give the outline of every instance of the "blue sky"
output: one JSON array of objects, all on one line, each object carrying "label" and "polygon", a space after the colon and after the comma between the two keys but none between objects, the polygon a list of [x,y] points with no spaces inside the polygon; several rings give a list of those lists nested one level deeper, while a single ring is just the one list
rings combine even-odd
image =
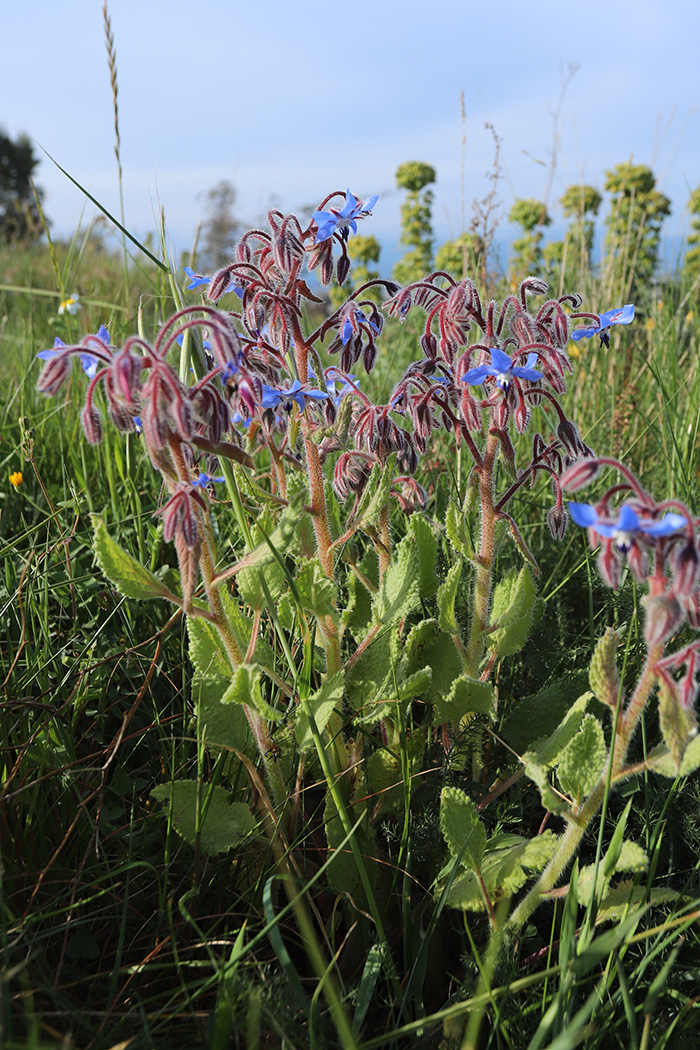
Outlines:
[{"label": "blue sky", "polygon": [[[350,188],[358,196],[381,195],[372,219],[364,226],[391,250],[398,238],[401,193],[394,188],[394,170],[405,160],[422,160],[436,167],[434,225],[438,242],[461,232],[462,90],[466,99],[465,190],[467,223],[473,199],[486,195],[493,154],[492,124],[501,141],[502,180],[497,185],[503,219],[516,197],[546,197],[559,107],[555,166],[548,203],[556,222],[558,197],[569,184],[584,181],[603,189],[604,170],[628,159],[651,165],[674,207],[664,233],[673,242],[688,229],[686,201],[700,181],[700,84],[696,58],[700,12],[691,0],[591,0],[579,5],[549,0],[537,4],[443,0],[442,4],[367,0],[341,5],[311,0],[224,4],[203,0],[111,0],[109,7],[117,52],[119,112],[127,226],[140,236],[157,225],[154,216],[162,205],[175,250],[187,251],[204,211],[204,193],[224,177],[238,187],[237,215],[253,223],[273,202],[285,210],[312,208],[329,190]],[[0,73],[0,122],[12,135],[25,131],[116,215],[119,207],[111,90],[105,49],[101,0],[71,0],[70,5],[36,0],[30,6],[5,5]],[[78,190],[44,158],[36,176],[46,192],[45,205],[57,235],[71,234],[81,217],[84,202]],[[571,65],[577,67],[562,98],[562,88]],[[503,220],[498,236],[512,234]]]}]

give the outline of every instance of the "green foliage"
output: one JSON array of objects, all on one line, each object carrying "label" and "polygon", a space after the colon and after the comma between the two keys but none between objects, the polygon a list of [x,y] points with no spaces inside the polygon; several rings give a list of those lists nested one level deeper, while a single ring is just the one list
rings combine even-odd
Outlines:
[{"label": "green foliage", "polygon": [[605,173],[605,188],[611,195],[610,208],[606,222],[606,250],[609,268],[615,260],[620,285],[616,291],[627,301],[636,301],[648,285],[657,268],[661,228],[664,220],[671,212],[671,201],[656,188],[656,179],[651,169],[644,165],[637,165],[627,162],[616,166]]},{"label": "green foliage", "polygon": [[511,273],[522,275],[539,272],[542,261],[542,249],[543,229],[552,223],[545,204],[533,199],[520,199],[515,202],[508,215],[508,221],[522,227],[523,236],[513,241],[510,267]]},{"label": "green foliage", "polygon": [[[13,242],[30,242],[35,240],[41,235],[42,229],[41,217],[32,190],[32,181],[34,170],[38,164],[30,138],[25,133],[13,139],[0,128],[0,241]],[[38,188],[37,193],[40,201],[43,192]]]},{"label": "green foliage", "polygon": [[255,831],[256,823],[248,807],[242,803],[231,803],[228,792],[222,787],[204,785],[200,782],[189,780],[178,780],[154,787],[152,794],[154,798],[167,804],[168,817],[178,834],[193,847],[198,842],[202,850],[210,855],[228,851],[236,847],[248,836]]},{"label": "green foliage", "polygon": [[491,614],[491,630],[488,643],[493,652],[499,656],[513,655],[523,648],[529,636],[535,611],[536,591],[533,576],[528,567],[524,566],[518,571],[513,570],[499,582],[494,589]]},{"label": "green foliage", "polygon": [[104,520],[97,515],[92,515],[95,559],[100,569],[122,595],[128,598],[140,600],[163,598],[171,600],[177,600],[156,576],[125,551],[109,536]]},{"label": "green foliage", "polygon": [[410,249],[394,266],[393,276],[399,284],[406,284],[419,279],[432,269],[433,234],[432,225],[432,205],[434,197],[432,190],[426,188],[436,181],[436,171],[429,165],[421,162],[414,161],[404,163],[397,169],[396,176],[397,187],[408,191],[406,199],[401,207],[401,243]]}]

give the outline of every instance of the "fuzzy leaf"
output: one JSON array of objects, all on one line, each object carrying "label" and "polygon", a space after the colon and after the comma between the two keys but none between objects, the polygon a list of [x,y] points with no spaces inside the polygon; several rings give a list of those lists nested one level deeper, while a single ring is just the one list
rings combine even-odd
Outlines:
[{"label": "fuzzy leaf", "polygon": [[567,807],[567,803],[554,790],[549,779],[548,766],[539,762],[535,752],[526,752],[522,757],[526,776],[534,782],[539,789],[543,807],[550,812],[557,814],[563,812]]},{"label": "fuzzy leaf", "polygon": [[420,599],[424,600],[433,596],[437,589],[436,570],[437,540],[434,530],[426,519],[420,515],[414,513],[409,520],[409,532],[414,537],[418,553],[419,569],[419,585]]},{"label": "fuzzy leaf", "polygon": [[452,686],[448,694],[435,702],[434,724],[440,725],[449,722],[458,727],[464,715],[471,713],[483,713],[492,715],[494,711],[495,699],[492,685],[487,682],[482,682],[471,678],[465,675],[461,675],[453,681]]},{"label": "fuzzy leaf", "polygon": [[577,804],[585,798],[596,784],[605,763],[607,752],[602,726],[593,715],[587,714],[583,719],[580,730],[561,753],[557,769],[557,776],[564,792],[573,798]]},{"label": "fuzzy leaf", "polygon": [[336,707],[342,702],[345,685],[344,672],[340,671],[324,682],[318,690],[299,706],[299,712],[295,732],[299,747],[303,751],[310,749],[314,746],[314,738],[309,719],[308,708],[312,711],[315,723],[320,733],[324,731]]},{"label": "fuzzy leaf", "polygon": [[536,597],[535,585],[532,574],[527,567],[523,566],[518,573],[514,570],[498,583],[494,589],[490,621],[495,628],[489,636],[488,643],[492,651],[500,657],[512,655],[521,650],[527,641],[533,622],[533,616]]},{"label": "fuzzy leaf", "polygon": [[[481,868],[481,874],[490,900],[495,903],[518,892],[522,888],[533,873],[543,870],[555,851],[558,839],[554,832],[548,830],[530,841],[516,836],[496,836],[488,841]],[[458,875],[453,882],[447,897],[448,905],[465,910],[483,911],[485,906],[482,893],[474,872],[466,871]],[[502,840],[509,842],[503,849],[500,844]]]},{"label": "fuzzy leaf", "polygon": [[419,588],[420,572],[416,547],[408,534],[396,548],[390,565],[385,572],[380,589],[373,602],[373,612],[375,621],[386,624],[393,623],[403,618],[416,607],[420,599]]},{"label": "fuzzy leaf", "polygon": [[313,558],[303,564],[296,578],[296,586],[304,610],[320,619],[327,616],[337,616],[337,611],[335,605],[335,584],[324,574],[319,558]]},{"label": "fuzzy leaf", "polygon": [[441,828],[449,850],[453,857],[461,860],[461,864],[479,871],[486,847],[486,831],[480,819],[474,802],[459,788],[445,787],[441,794],[440,820]]},{"label": "fuzzy leaf", "polygon": [[459,626],[456,619],[455,610],[455,602],[461,577],[462,563],[458,558],[449,570],[446,578],[439,588],[437,598],[439,614],[439,628],[447,633],[454,634],[459,632]]},{"label": "fuzzy leaf", "polygon": [[585,692],[573,703],[556,729],[550,736],[536,745],[535,750],[537,761],[544,766],[554,766],[559,759],[560,754],[579,730],[583,720],[585,710],[592,696],[591,692]]},{"label": "fuzzy leaf", "polygon": [[464,513],[455,501],[451,500],[448,505],[445,517],[445,527],[447,536],[453,548],[460,554],[470,559],[474,557],[474,551],[473,544]]},{"label": "fuzzy leaf", "polygon": [[679,769],[668,747],[662,744],[656,747],[649,752],[647,764],[648,768],[663,776],[674,779],[678,776],[688,776],[695,772],[700,766],[700,734],[695,736],[685,748]]},{"label": "fuzzy leaf", "polygon": [[96,515],[91,515],[95,558],[100,569],[104,575],[124,597],[140,600],[169,598],[173,597],[168,589],[156,576],[120,547],[109,535],[103,519]]},{"label": "fuzzy leaf", "polygon": [[[552,681],[536,693],[519,701],[513,705],[500,729],[500,734],[516,752],[521,753],[531,749],[537,751],[567,716],[585,686],[587,677],[582,671],[576,674]],[[573,732],[578,730],[579,719]]]},{"label": "fuzzy leaf", "polygon": [[204,677],[199,672],[195,672],[192,682],[192,699],[197,708],[199,724],[204,735],[205,745],[210,748],[234,749],[245,752],[246,742],[250,735],[250,729],[242,707],[238,705],[224,704],[221,701],[230,683],[230,678],[215,676]]},{"label": "fuzzy leaf", "polygon": [[373,469],[363,494],[354,524],[357,529],[364,529],[373,524],[388,501],[395,474],[396,453],[392,453],[382,468],[376,465]]},{"label": "fuzzy leaf", "polygon": [[256,822],[247,805],[240,803],[229,803],[230,795],[225,788],[206,784],[191,780],[180,780],[155,787],[152,792],[154,798],[167,803],[171,820],[177,833],[193,847],[196,842],[198,817],[200,847],[209,855],[225,852],[236,846],[256,828]]},{"label": "fuzzy leaf", "polygon": [[264,717],[276,722],[281,719],[282,713],[277,711],[269,705],[262,695],[260,683],[261,669],[258,665],[242,663],[236,667],[229,684],[221,699],[221,704],[244,704],[255,709]]},{"label": "fuzzy leaf", "polygon": [[617,706],[620,688],[620,681],[616,663],[616,652],[619,641],[619,634],[608,626],[604,635],[597,643],[591,662],[589,673],[590,686],[595,696],[602,702],[613,708]]},{"label": "fuzzy leaf", "polygon": [[659,682],[658,698],[659,723],[664,742],[676,767],[676,773],[680,772],[685,752],[691,740],[697,736],[698,729],[697,722],[694,712],[685,708],[675,687],[669,687],[669,683],[661,678]]},{"label": "fuzzy leaf", "polygon": [[226,649],[218,631],[213,623],[200,617],[187,616],[187,629],[189,640],[189,656],[196,670],[205,677],[216,675],[230,677],[232,670],[232,665]]}]

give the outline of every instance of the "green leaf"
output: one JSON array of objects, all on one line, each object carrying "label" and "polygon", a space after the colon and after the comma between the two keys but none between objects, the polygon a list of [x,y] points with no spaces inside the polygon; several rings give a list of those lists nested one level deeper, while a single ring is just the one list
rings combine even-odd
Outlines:
[{"label": "green leaf", "polygon": [[[516,752],[521,753],[531,749],[535,750],[554,732],[570,710],[586,685],[587,675],[583,672],[578,672],[572,675],[552,681],[536,693],[513,704],[500,729],[499,733]],[[573,731],[577,731],[580,719]]]},{"label": "green leaf", "polygon": [[592,696],[592,692],[586,691],[571,706],[554,732],[544,740],[537,743],[534,749],[538,762],[545,766],[554,766],[557,762],[561,753],[579,730],[583,720],[585,710]]},{"label": "green leaf", "polygon": [[229,802],[230,794],[224,787],[208,785],[191,780],[179,780],[155,787],[152,792],[153,797],[168,804],[170,818],[177,833],[193,847],[196,842],[198,825],[200,847],[209,855],[225,852],[238,845],[245,837],[253,832],[257,825],[247,805]]},{"label": "green leaf", "polygon": [[659,679],[658,700],[659,722],[663,740],[672,758],[678,774],[682,766],[684,755],[689,744],[698,734],[697,720],[693,711],[686,708],[683,704],[674,683],[669,682],[664,678]]},{"label": "green leaf", "polygon": [[494,628],[488,639],[489,646],[499,657],[512,655],[521,650],[526,642],[532,626],[536,592],[532,572],[524,565],[518,572],[512,571],[498,583],[494,589],[490,621]]},{"label": "green leaf", "polygon": [[[495,903],[518,892],[522,888],[533,873],[542,871],[555,852],[558,840],[554,832],[547,830],[540,835],[530,840],[511,835],[494,837],[488,841],[480,871],[489,899]],[[483,895],[474,871],[464,871],[455,878],[447,897],[447,905],[465,910],[483,911],[485,907]],[[506,848],[500,848],[501,840],[507,840]]]},{"label": "green leaf", "polygon": [[199,672],[195,672],[192,682],[192,699],[197,708],[199,725],[207,747],[245,751],[247,742],[250,736],[250,728],[242,707],[238,705],[222,704],[221,700],[230,683],[230,678],[219,676],[202,676]]},{"label": "green leaf", "polygon": [[495,705],[495,699],[492,684],[473,679],[465,675],[461,675],[453,681],[451,689],[447,695],[438,699],[435,704],[434,724],[440,725],[449,722],[458,727],[464,715],[471,713],[485,713],[493,716]]},{"label": "green leaf", "polygon": [[563,791],[571,796],[578,805],[590,792],[598,780],[605,764],[607,753],[602,726],[593,715],[587,714],[584,718],[579,731],[562,752],[557,767],[557,775]]},{"label": "green leaf", "polygon": [[195,668],[202,676],[207,677],[214,675],[229,677],[232,672],[232,664],[222,639],[216,626],[210,621],[199,617],[187,616],[187,629],[189,640],[189,656]]},{"label": "green leaf", "polygon": [[543,807],[554,814],[559,814],[568,808],[566,800],[562,799],[554,790],[549,779],[548,766],[539,762],[535,752],[526,752],[522,757],[526,776],[535,783],[540,792]]},{"label": "green leaf", "polygon": [[93,529],[94,551],[97,564],[104,575],[124,597],[140,600],[166,598],[172,601],[175,597],[158,578],[118,545],[109,535],[103,519],[94,513],[91,517]]},{"label": "green leaf", "polygon": [[388,501],[395,474],[396,453],[392,453],[382,467],[376,465],[373,469],[363,494],[354,523],[355,529],[364,529],[375,523],[380,513]]},{"label": "green leaf", "polygon": [[261,669],[258,665],[244,663],[237,666],[221,699],[221,704],[244,704],[255,709],[264,717],[274,721],[279,721],[282,717],[282,713],[271,707],[263,698],[260,685]]},{"label": "green leaf", "polygon": [[457,788],[447,787],[441,791],[440,823],[450,854],[464,865],[478,871],[481,866],[486,846],[486,832],[474,803],[464,792]]},{"label": "green leaf", "polygon": [[474,550],[472,540],[464,513],[455,501],[451,500],[448,505],[445,518],[445,527],[447,536],[453,548],[460,554],[470,559],[474,558]]},{"label": "green leaf", "polygon": [[456,619],[455,610],[455,603],[461,577],[462,566],[461,559],[457,559],[448,572],[446,578],[439,588],[437,598],[439,614],[439,628],[447,633],[454,634],[459,633],[459,626]]},{"label": "green leaf", "polygon": [[275,530],[274,520],[270,511],[266,508],[262,511],[257,525],[253,526],[251,532],[253,547],[247,551],[246,558],[252,558],[254,563],[238,571],[236,578],[237,588],[242,601],[253,610],[259,611],[267,607],[267,599],[264,592],[263,579],[267,588],[270,598],[274,602],[280,594],[285,582],[285,574],[264,536],[269,536],[272,543],[286,535],[280,524]]},{"label": "green leaf", "polygon": [[304,751],[314,747],[314,739],[309,718],[309,708],[313,714],[315,723],[320,733],[324,731],[336,707],[342,702],[345,685],[343,671],[339,671],[323,683],[320,688],[299,706],[295,732],[299,748]]},{"label": "green leaf", "polygon": [[419,586],[420,572],[417,548],[408,534],[395,549],[390,566],[385,571],[379,591],[373,600],[373,614],[376,621],[385,624],[394,623],[410,613],[418,605],[420,598]]},{"label": "green leaf", "polygon": [[324,574],[319,558],[312,558],[304,563],[299,571],[295,581],[300,600],[304,609],[319,619],[329,616],[337,617],[335,583]]},{"label": "green leaf", "polygon": [[419,591],[421,600],[428,599],[436,593],[437,587],[436,571],[437,539],[433,528],[425,518],[418,514],[412,514],[409,520],[409,533],[413,535],[418,552],[419,570]]},{"label": "green leaf", "polygon": [[661,775],[671,779],[681,776],[688,776],[695,772],[700,766],[700,735],[696,735],[685,748],[679,769],[673,756],[668,747],[662,744],[656,747],[649,752],[647,763],[648,768]]},{"label": "green leaf", "polygon": [[597,909],[596,925],[606,922],[619,922],[625,915],[649,904],[653,907],[660,904],[678,901],[680,895],[677,891],[661,888],[654,888],[648,889],[646,885],[637,885],[630,880],[621,880],[604,897]]},{"label": "green leaf", "polygon": [[592,658],[589,673],[589,682],[594,695],[602,702],[614,709],[617,705],[620,691],[620,681],[616,663],[616,653],[619,640],[619,634],[608,626],[604,635],[598,642]]}]

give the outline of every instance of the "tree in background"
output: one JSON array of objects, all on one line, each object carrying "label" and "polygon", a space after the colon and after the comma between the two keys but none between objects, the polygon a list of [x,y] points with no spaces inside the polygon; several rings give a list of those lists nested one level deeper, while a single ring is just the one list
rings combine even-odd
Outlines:
[{"label": "tree in background", "polygon": [[611,195],[611,205],[606,224],[606,268],[610,290],[633,300],[636,293],[647,289],[657,267],[661,227],[664,219],[671,213],[671,201],[656,189],[656,179],[650,167],[625,162],[606,172],[605,188]]},{"label": "tree in background", "polygon": [[403,163],[396,171],[396,180],[398,187],[408,191],[407,197],[401,208],[402,231],[400,241],[409,248],[406,254],[395,264],[393,274],[396,281],[403,285],[419,279],[432,269],[433,232],[432,227],[432,205],[434,197],[433,191],[425,188],[436,181],[436,171],[432,166],[417,161]]},{"label": "tree in background", "polygon": [[691,283],[700,277],[700,185],[692,193],[687,209],[692,216],[691,231],[687,239],[687,249],[684,260],[684,270],[687,278]]},{"label": "tree in background", "polygon": [[[41,217],[33,194],[31,181],[34,170],[38,163],[29,137],[23,133],[13,140],[0,128],[0,239],[9,242],[35,240],[41,235],[42,227]],[[41,190],[37,190],[40,199],[42,195]]]},{"label": "tree in background", "polygon": [[559,200],[565,217],[571,220],[563,240],[550,242],[543,247],[542,252],[543,265],[542,274],[556,290],[566,273],[576,281],[590,270],[590,260],[593,248],[594,232],[594,220],[602,201],[602,197],[594,187],[577,184],[569,187]]},{"label": "tree in background", "polygon": [[443,270],[458,278],[470,277],[475,278],[483,271],[485,256],[483,240],[477,233],[467,232],[452,240],[447,241],[441,245],[436,254],[435,263],[436,270]]},{"label": "tree in background", "polygon": [[538,274],[542,267],[543,257],[541,244],[543,236],[543,229],[551,224],[551,219],[547,212],[546,205],[534,199],[520,199],[515,202],[508,215],[508,221],[519,225],[523,231],[523,236],[515,240],[512,245],[511,272],[519,281],[529,274]]},{"label": "tree in background", "polygon": [[206,205],[208,216],[202,227],[202,235],[201,266],[205,269],[215,270],[228,264],[233,259],[236,245],[241,229],[241,223],[234,217],[233,208],[237,195],[236,187],[228,180],[224,179],[206,193]]}]

